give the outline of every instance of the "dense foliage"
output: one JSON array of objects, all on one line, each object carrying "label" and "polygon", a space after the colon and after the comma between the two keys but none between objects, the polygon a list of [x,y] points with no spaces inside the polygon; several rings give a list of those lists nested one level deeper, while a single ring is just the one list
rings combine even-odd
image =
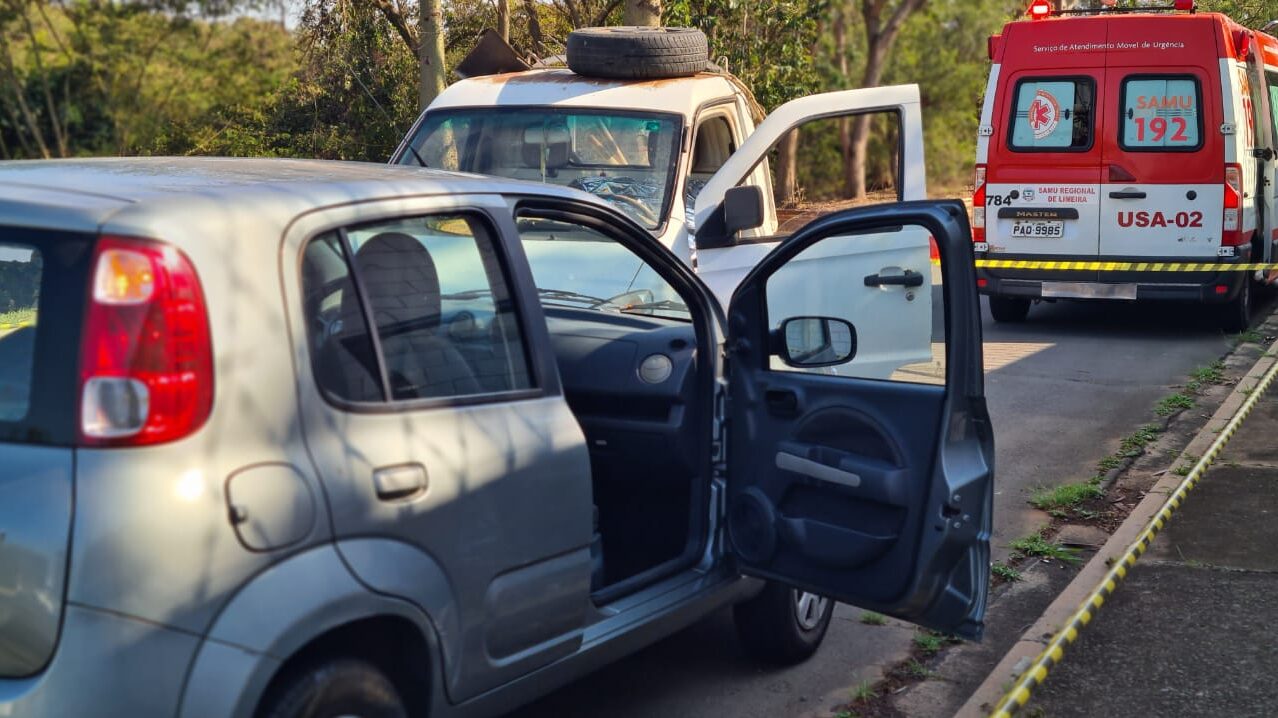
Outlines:
[{"label": "dense foliage", "polygon": [[37,256],[35,261],[8,261],[0,260],[0,315],[34,307],[38,291],[40,276],[40,264]]}]

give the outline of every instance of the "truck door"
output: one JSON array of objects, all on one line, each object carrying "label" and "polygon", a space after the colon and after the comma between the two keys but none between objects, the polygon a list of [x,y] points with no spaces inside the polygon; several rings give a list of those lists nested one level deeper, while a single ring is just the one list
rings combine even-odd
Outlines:
[{"label": "truck door", "polygon": [[[825,93],[798,99],[779,107],[756,128],[701,189],[694,206],[696,271],[725,306],[741,279],[788,234],[804,224],[840,208],[926,197],[922,126],[918,87],[911,85]],[[865,342],[855,362],[856,372],[885,379],[902,365],[932,360],[932,347],[928,340],[933,308],[930,292],[920,291],[933,272],[926,233],[915,227],[879,233],[860,242],[828,245],[793,261],[803,264],[804,272],[795,274],[787,290],[774,292],[775,302],[819,292],[858,316],[858,330]],[[863,119],[869,133],[866,192],[859,198],[848,192],[840,145]],[[790,197],[774,204],[757,181],[760,167],[770,167],[778,177],[774,184],[790,183]],[[744,196],[758,213],[756,222],[734,223],[740,213],[725,210],[725,199]],[[776,236],[751,236],[754,229],[779,222]],[[875,271],[852,275],[866,263],[875,264]],[[824,371],[841,374],[850,367],[834,365]],[[789,180],[780,179],[786,162],[791,162]],[[791,143],[789,160],[781,155],[786,142]],[[867,283],[862,275],[880,277]]]},{"label": "truck door", "polygon": [[1107,113],[1115,118],[1116,125],[1102,136],[1105,170],[1101,195],[1100,254],[1103,258],[1182,259],[1191,258],[1214,260],[1220,247],[1224,190],[1222,181],[1225,165],[1224,142],[1231,139],[1214,130],[1220,126],[1220,86],[1204,68],[1186,65],[1108,67],[1106,75]]},{"label": "truck door", "polygon": [[[794,585],[799,588],[969,638],[980,638],[988,585],[993,483],[993,438],[984,402],[980,325],[971,240],[962,202],[897,202],[848,210],[823,217],[799,230],[761,261],[734,293],[728,316],[728,530],[730,546],[745,573]],[[940,259],[936,277],[924,277],[911,291],[929,294],[932,322],[926,334],[937,348],[935,361],[900,366],[886,378],[858,373],[855,358],[881,338],[863,336],[860,326],[876,318],[816,291],[796,291],[794,279],[810,273],[802,264],[807,255],[842,255],[847,285],[883,281],[875,253],[849,251],[860,243],[879,244],[888,234],[925,252],[934,237]],[[831,375],[812,370],[845,364],[854,370]]]}]

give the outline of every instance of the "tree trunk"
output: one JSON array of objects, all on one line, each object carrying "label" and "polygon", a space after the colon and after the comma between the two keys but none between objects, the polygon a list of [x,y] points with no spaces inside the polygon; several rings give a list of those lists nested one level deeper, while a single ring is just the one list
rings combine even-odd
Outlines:
[{"label": "tree trunk", "polygon": [[[866,64],[861,87],[874,87],[880,84],[888,56],[905,20],[913,13],[925,5],[927,0],[898,0],[892,9],[889,17],[884,23],[883,14],[889,0],[862,0],[862,11],[867,43]],[[851,149],[851,159],[845,165],[845,195],[860,200],[866,196],[866,168],[872,116],[860,115],[853,119],[850,139]]]},{"label": "tree trunk", "polygon": [[[835,10],[832,31],[841,86],[846,87],[849,80],[849,70],[847,36],[847,16],[849,11],[846,7]],[[853,163],[852,117],[841,117],[838,123],[839,139],[843,172],[844,196],[852,196],[855,185]]]},{"label": "tree trunk", "polygon": [[661,25],[661,0],[625,0],[623,24],[629,26],[648,26],[655,27]]},{"label": "tree trunk", "polygon": [[[852,128],[848,140],[851,147],[850,161],[845,166],[845,195],[852,198],[861,199],[867,195],[866,171],[867,157],[871,125],[873,114],[861,114],[851,119]],[[867,59],[866,69],[862,81],[862,87],[875,87],[881,82],[883,67],[890,46],[880,42],[871,46]]]},{"label": "tree trunk", "polygon": [[420,46],[419,50],[420,70],[420,92],[419,109],[424,109],[446,88],[444,51],[442,0],[421,0],[420,9]]},{"label": "tree trunk", "polygon": [[784,136],[779,143],[775,173],[776,175],[775,188],[778,205],[786,205],[794,202],[798,193],[797,170],[797,150],[800,129],[796,128]]},{"label": "tree trunk", "polygon": [[497,31],[508,44],[510,40],[510,0],[497,0]]},{"label": "tree trunk", "polygon": [[544,38],[537,9],[538,7],[536,0],[525,0],[525,7],[528,17],[528,28],[533,54],[539,58],[543,56],[545,52]]}]

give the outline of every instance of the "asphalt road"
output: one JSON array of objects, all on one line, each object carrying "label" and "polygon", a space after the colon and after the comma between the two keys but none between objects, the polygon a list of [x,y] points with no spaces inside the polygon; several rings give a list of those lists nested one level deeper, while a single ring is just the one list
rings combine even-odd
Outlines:
[{"label": "asphalt road", "polygon": [[[985,311],[984,330],[988,402],[997,437],[994,558],[1006,557],[1009,542],[1040,526],[1047,519],[1025,503],[1036,487],[1086,479],[1100,459],[1117,448],[1120,438],[1152,419],[1151,407],[1195,368],[1210,362],[1230,349],[1230,338],[1218,329],[1209,310],[1196,306],[1063,303],[1035,305],[1025,325],[995,325]],[[783,670],[762,670],[740,654],[727,610],[573,684],[514,714],[522,718],[725,718],[829,716],[831,707],[848,701],[859,682],[877,680],[881,667],[900,661],[908,651],[912,631],[904,624],[869,626],[859,623],[860,610],[840,605],[821,651],[805,665]]]}]

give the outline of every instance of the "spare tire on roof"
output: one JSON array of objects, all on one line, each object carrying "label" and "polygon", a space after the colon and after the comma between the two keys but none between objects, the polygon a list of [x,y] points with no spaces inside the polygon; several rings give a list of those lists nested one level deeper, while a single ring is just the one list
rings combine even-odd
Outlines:
[{"label": "spare tire on roof", "polygon": [[654,79],[690,76],[705,70],[708,60],[708,45],[706,36],[699,30],[691,28],[644,27],[598,27],[575,30],[569,34],[566,48],[568,68],[579,75],[614,79]]}]

